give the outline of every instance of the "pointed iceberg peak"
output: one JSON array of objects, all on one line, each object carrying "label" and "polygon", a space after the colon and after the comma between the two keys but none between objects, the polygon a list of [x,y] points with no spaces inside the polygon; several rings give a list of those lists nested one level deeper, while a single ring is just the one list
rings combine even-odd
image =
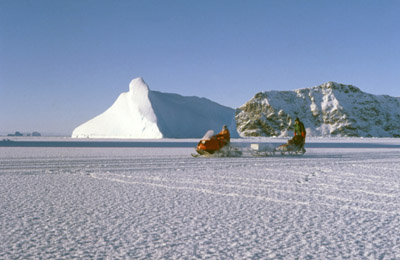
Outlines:
[{"label": "pointed iceberg peak", "polygon": [[148,93],[149,89],[150,90],[148,86],[145,82],[142,77],[139,77],[134,79],[130,82],[129,87],[130,92],[143,93]]}]

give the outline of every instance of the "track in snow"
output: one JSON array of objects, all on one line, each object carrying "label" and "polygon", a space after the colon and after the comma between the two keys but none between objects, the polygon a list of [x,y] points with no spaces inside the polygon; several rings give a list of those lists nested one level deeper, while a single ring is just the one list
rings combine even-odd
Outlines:
[{"label": "track in snow", "polygon": [[303,157],[192,158],[189,154],[194,150],[186,148],[50,148],[0,148],[0,192],[2,197],[0,219],[0,258],[186,258],[260,258],[264,259],[329,258],[356,258],[389,259],[400,257],[400,152],[396,149],[371,148],[355,149],[330,149],[310,148]]}]

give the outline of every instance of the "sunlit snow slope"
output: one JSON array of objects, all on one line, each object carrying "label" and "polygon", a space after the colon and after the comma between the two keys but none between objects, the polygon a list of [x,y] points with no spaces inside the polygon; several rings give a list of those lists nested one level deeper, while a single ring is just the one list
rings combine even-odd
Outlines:
[{"label": "sunlit snow slope", "polygon": [[129,88],[129,92],[122,93],[111,107],[103,113],[79,126],[72,132],[72,137],[85,138],[167,138],[199,138],[208,130],[220,130],[224,124],[229,125],[233,137],[238,136],[234,119],[235,113],[234,109],[223,106],[204,98],[194,97],[186,97],[174,94],[151,91],[142,78],[137,78],[131,81]]}]

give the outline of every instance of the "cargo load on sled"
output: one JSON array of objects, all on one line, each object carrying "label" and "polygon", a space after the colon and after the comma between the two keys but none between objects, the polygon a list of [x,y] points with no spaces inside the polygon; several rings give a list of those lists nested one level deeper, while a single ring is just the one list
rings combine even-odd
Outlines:
[{"label": "cargo load on sled", "polygon": [[275,155],[276,149],[276,148],[273,144],[263,143],[252,143],[254,144],[250,144],[250,148],[249,150],[251,155],[256,156],[271,156]]},{"label": "cargo load on sled", "polygon": [[272,145],[274,144],[262,143],[256,143],[250,144],[250,148],[249,150],[251,155],[256,156],[275,156],[276,154],[285,155],[301,155],[305,153],[306,151],[304,148],[304,144],[305,144],[304,140],[305,139],[300,136],[296,136],[289,140],[288,140],[286,144],[284,144],[277,146]]}]

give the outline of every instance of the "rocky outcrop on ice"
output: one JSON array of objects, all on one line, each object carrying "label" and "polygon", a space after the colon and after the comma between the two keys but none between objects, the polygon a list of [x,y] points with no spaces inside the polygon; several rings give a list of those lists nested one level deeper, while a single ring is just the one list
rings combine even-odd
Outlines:
[{"label": "rocky outcrop on ice", "polygon": [[236,114],[237,130],[241,136],[287,136],[293,134],[294,119],[298,117],[302,120],[307,130],[307,136],[346,136],[369,137],[400,137],[400,98],[374,95],[363,92],[358,88],[350,85],[339,84],[334,82],[329,82],[319,86],[291,91],[269,91],[257,93],[252,99],[237,109]]},{"label": "rocky outcrop on ice", "polygon": [[164,93],[156,91],[151,91],[142,78],[137,78],[132,80],[129,86],[129,92],[122,93],[110,108],[103,113],[77,127],[72,133],[72,137],[93,138],[146,138],[150,139],[157,138],[199,138],[203,136],[206,131],[211,129],[217,131],[221,129],[224,124],[229,126],[233,137],[237,135],[235,121],[235,110],[221,105],[204,98],[194,97],[186,97],[176,94]]}]

